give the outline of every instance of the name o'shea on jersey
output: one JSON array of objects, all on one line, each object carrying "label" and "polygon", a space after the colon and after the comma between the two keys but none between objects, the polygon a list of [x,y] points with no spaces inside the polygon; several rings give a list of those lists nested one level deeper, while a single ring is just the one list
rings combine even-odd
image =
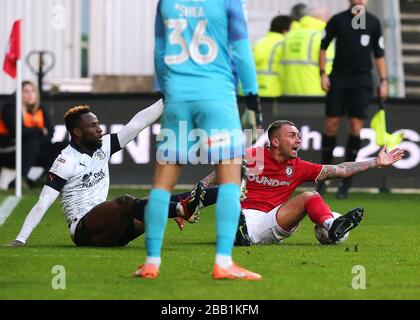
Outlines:
[{"label": "name o'shea on jersey", "polygon": [[201,18],[205,17],[204,10],[204,8],[200,6],[185,6],[178,3],[175,3],[175,10],[179,11],[179,13],[180,17],[184,17]]}]

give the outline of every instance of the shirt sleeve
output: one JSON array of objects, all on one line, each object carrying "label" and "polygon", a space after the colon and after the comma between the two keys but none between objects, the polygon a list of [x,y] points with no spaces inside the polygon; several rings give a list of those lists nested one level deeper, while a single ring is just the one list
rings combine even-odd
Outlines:
[{"label": "shirt sleeve", "polygon": [[20,232],[16,238],[16,240],[25,243],[29,237],[32,232],[40,222],[46,212],[49,208],[54,202],[60,193],[48,186],[44,186],[37,202],[28,214],[25,220]]},{"label": "shirt sleeve", "polygon": [[66,180],[51,172],[48,172],[47,179],[45,185],[59,192],[62,190],[67,181],[68,180]]},{"label": "shirt sleeve", "polygon": [[155,71],[157,80],[160,88],[162,92],[165,92],[163,77],[165,68],[164,60],[165,50],[165,31],[163,22],[160,11],[161,3],[159,0],[157,7],[155,22],[155,38],[154,59]]},{"label": "shirt sleeve", "polygon": [[111,134],[111,155],[121,150],[122,148],[118,139],[118,135],[116,134]]},{"label": "shirt sleeve", "polygon": [[101,150],[105,153],[107,158],[109,159],[112,155],[112,134],[107,134],[102,137],[102,145]]},{"label": "shirt sleeve", "polygon": [[385,50],[384,39],[381,24],[379,20],[377,20],[377,26],[376,31],[373,36],[373,52],[374,56],[376,59],[381,58],[385,56],[385,53],[384,48]]},{"label": "shirt sleeve", "polygon": [[[152,105],[147,108],[143,110],[138,112],[117,134],[119,145],[118,143],[118,147],[123,148],[130,142],[137,137],[137,136],[141,131],[155,122],[161,115],[163,111],[164,106],[162,98]],[[111,140],[111,146],[112,146],[112,138]]]},{"label": "shirt sleeve", "polygon": [[229,41],[231,45],[233,62],[237,68],[243,91],[245,95],[256,94],[258,93],[258,88],[256,76],[256,70],[255,63],[253,58],[251,45],[249,39],[246,20],[242,5],[240,0],[225,1],[226,10],[228,17],[228,25]]},{"label": "shirt sleeve", "polygon": [[336,28],[336,20],[338,20],[334,17],[330,19],[330,20],[327,24],[325,29],[323,33],[322,41],[321,42],[321,46],[320,46],[322,50],[327,50],[332,40],[336,37],[337,33]]},{"label": "shirt sleeve", "polygon": [[302,160],[300,160],[299,163],[299,171],[303,172],[303,182],[317,182],[317,179],[322,170],[323,166],[322,164],[318,164]]},{"label": "shirt sleeve", "polygon": [[49,173],[51,173],[66,181],[70,179],[74,174],[75,168],[76,168],[76,164],[62,154],[60,154],[56,159],[53,164],[49,171]]}]

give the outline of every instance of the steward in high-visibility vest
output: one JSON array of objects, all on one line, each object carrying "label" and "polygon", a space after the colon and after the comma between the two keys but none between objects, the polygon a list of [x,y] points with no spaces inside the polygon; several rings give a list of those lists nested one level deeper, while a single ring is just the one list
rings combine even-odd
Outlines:
[{"label": "steward in high-visibility vest", "polygon": [[[283,81],[282,83],[283,95],[296,96],[324,96],[325,94],[321,86],[319,65],[318,63],[319,59],[320,45],[326,24],[324,21],[310,16],[306,16],[299,20],[300,28],[292,31],[287,34],[284,45],[281,64],[282,64]],[[327,52],[327,58],[328,62],[326,68],[327,75],[331,72],[334,55],[334,46],[331,46]]]},{"label": "steward in high-visibility vest", "polygon": [[255,64],[256,64],[259,97],[275,97],[280,96],[282,92],[281,83],[281,66],[280,62],[283,49],[285,34],[289,31],[292,20],[289,16],[277,16],[271,21],[270,31],[253,46]]},{"label": "steward in high-visibility vest", "polygon": [[293,20],[291,26],[290,31],[293,31],[301,28],[300,22],[296,20]]},{"label": "steward in high-visibility vest", "polygon": [[292,7],[290,11],[290,17],[291,15],[293,21],[291,25],[290,31],[292,31],[300,28],[300,22],[299,22],[301,18],[307,15],[308,11],[308,7],[306,4],[302,3],[298,3]]}]

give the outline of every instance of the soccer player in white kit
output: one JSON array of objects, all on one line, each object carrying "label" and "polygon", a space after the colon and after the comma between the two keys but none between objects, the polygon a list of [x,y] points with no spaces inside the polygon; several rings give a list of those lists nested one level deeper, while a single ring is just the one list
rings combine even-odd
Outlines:
[{"label": "soccer player in white kit", "polygon": [[[136,199],[128,194],[106,202],[110,183],[108,162],[112,154],[122,149],[144,129],[158,119],[162,113],[163,103],[161,99],[148,108],[137,113],[118,133],[103,135],[96,115],[91,112],[88,106],[78,106],[69,109],[64,117],[66,127],[71,136],[71,142],[56,159],[48,174],[47,181],[41,192],[39,199],[27,216],[20,232],[13,244],[17,246],[24,245],[32,232],[54,201],[59,197],[68,225],[72,239],[77,246],[122,246],[144,233],[144,208],[147,203],[147,199]],[[181,216],[191,223],[195,221],[200,200],[203,196],[203,188],[198,184],[191,194],[179,195],[186,200],[178,203],[178,195],[174,198],[176,202],[172,204],[172,210],[169,216],[175,218]]]}]

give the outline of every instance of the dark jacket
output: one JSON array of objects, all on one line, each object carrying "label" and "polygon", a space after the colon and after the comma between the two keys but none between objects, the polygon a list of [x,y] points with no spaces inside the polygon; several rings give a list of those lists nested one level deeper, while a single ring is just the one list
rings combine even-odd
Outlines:
[{"label": "dark jacket", "polygon": [[[15,145],[16,127],[16,112],[14,103],[8,103],[3,106],[0,112],[3,123],[8,130],[9,131],[8,135],[0,135],[0,147],[5,147]],[[48,108],[44,105],[39,107],[43,114],[44,126],[48,131],[48,135],[44,137],[42,128],[34,127],[26,127],[23,121],[22,126],[22,141],[24,141],[31,137],[35,135],[43,139],[50,141],[53,135],[53,129],[52,122],[50,117]]]}]

